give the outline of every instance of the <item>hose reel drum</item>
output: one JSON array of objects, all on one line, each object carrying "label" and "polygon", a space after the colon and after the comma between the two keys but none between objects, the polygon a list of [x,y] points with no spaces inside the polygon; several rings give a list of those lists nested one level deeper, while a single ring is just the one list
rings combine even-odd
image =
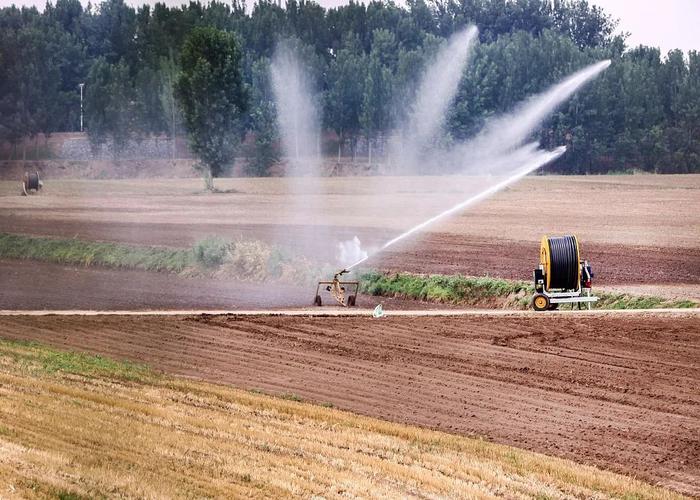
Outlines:
[{"label": "hose reel drum", "polygon": [[23,177],[22,184],[22,195],[25,196],[29,195],[32,192],[38,193],[41,189],[43,187],[43,183],[40,179],[39,172],[37,171],[33,173],[25,173]]},{"label": "hose reel drum", "polygon": [[534,272],[535,293],[532,300],[533,308],[538,311],[555,309],[562,303],[580,304],[587,303],[589,308],[591,303],[597,301],[597,297],[591,296],[591,282],[593,275],[590,266],[587,261],[581,261],[578,239],[573,235],[567,235],[559,237],[545,236],[541,239],[540,253],[540,265]]}]

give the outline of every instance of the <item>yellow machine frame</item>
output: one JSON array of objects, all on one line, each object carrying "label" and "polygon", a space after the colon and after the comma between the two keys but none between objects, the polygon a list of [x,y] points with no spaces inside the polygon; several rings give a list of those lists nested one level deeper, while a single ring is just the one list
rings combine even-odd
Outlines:
[{"label": "yellow machine frame", "polygon": [[[590,283],[592,275],[588,262],[580,260],[580,250],[578,238],[571,234],[575,242],[576,252],[576,260],[578,264],[577,283],[575,289],[558,289],[552,290],[552,264],[550,244],[551,236],[546,235],[541,238],[540,251],[540,263],[539,268],[535,270],[535,293],[532,300],[532,304],[535,310],[540,311],[557,308],[562,303],[580,304],[585,302],[590,310],[591,304],[599,299],[591,295]],[[585,280],[588,284],[584,289],[582,277],[585,271]]]},{"label": "yellow machine frame", "polygon": [[[319,281],[317,286],[314,304],[318,306],[322,306],[322,299],[320,295],[322,288],[329,292],[332,297],[341,305],[345,307],[350,307],[355,306],[356,297],[359,291],[359,281],[341,281],[341,276],[349,271],[345,269],[335,274],[332,281]],[[347,298],[346,291],[348,292]]]}]

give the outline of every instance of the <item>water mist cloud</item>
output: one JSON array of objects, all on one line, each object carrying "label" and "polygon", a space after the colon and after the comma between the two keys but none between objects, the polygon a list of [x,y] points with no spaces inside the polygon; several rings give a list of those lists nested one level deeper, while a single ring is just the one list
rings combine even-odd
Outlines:
[{"label": "water mist cloud", "polygon": [[[540,150],[536,142],[523,144],[548,115],[580,88],[610,65],[610,61],[603,61],[579,70],[544,92],[528,99],[509,113],[490,120],[481,132],[470,140],[456,144],[447,150],[442,149],[433,141],[441,131],[450,103],[454,100],[472,48],[477,39],[477,29],[472,26],[452,36],[424,72],[408,122],[394,134],[397,142],[391,156],[404,169],[415,170],[423,162],[443,167],[440,171],[465,174],[489,175],[485,184],[466,185],[467,198],[460,202],[446,201],[445,209],[405,231],[379,248],[379,252],[445,218],[460,212],[486,198],[544,165],[560,157],[565,151],[564,146],[552,151]],[[315,90],[307,77],[309,73],[290,44],[279,44],[275,52],[270,68],[283,147],[289,163],[287,171],[293,202],[294,223],[315,225],[318,239],[326,239],[318,233],[326,230],[325,212],[317,194],[322,194],[320,142],[320,114],[314,98]],[[340,264],[352,263],[348,269],[357,266],[377,252],[363,250],[358,237],[337,244],[337,259]],[[412,210],[419,216],[421,207],[415,205]]]},{"label": "water mist cloud", "polygon": [[438,51],[435,61],[426,68],[420,81],[416,95],[416,101],[409,115],[408,122],[397,133],[400,146],[393,151],[391,156],[397,158],[402,168],[415,168],[423,149],[429,147],[432,140],[439,134],[444,123],[448,108],[455,96],[478,34],[478,29],[474,26],[470,26],[451,36],[446,44]]},{"label": "water mist cloud", "polygon": [[362,249],[362,245],[360,240],[356,235],[353,239],[338,243],[337,252],[336,256],[338,265],[342,266],[346,266],[352,263],[362,260],[366,260],[368,257],[368,252]]},{"label": "water mist cloud", "polygon": [[[486,187],[482,187],[473,195],[414,226],[386,243],[380,248],[379,252],[443,219],[460,212],[492,195],[523,177],[560,157],[567,149],[562,146],[552,151],[538,149],[538,143],[522,144],[552,111],[582,86],[610,65],[610,60],[591,65],[576,72],[544,92],[527,100],[509,114],[491,120],[477,136],[466,142],[457,144],[444,154],[433,147],[431,153],[438,163],[446,164],[451,172],[495,175]],[[425,80],[421,86],[421,93],[428,94],[433,90],[430,83],[441,77],[441,71],[436,62],[426,70]],[[407,161],[417,163],[419,156],[418,150],[404,145],[404,154],[413,154]],[[367,260],[370,255],[363,255],[347,269],[354,268]],[[431,128],[437,121],[432,114],[426,127]],[[453,95],[443,96],[440,102],[451,102]],[[418,102],[429,101],[428,96],[418,96]],[[422,109],[425,104],[419,104],[416,109]]]},{"label": "water mist cloud", "polygon": [[270,67],[273,91],[277,108],[278,123],[280,128],[282,145],[289,164],[288,173],[293,176],[305,175],[316,176],[320,175],[321,162],[320,153],[320,112],[313,98],[314,88],[308,77],[309,72],[300,61],[297,53],[289,42],[280,42],[277,46],[272,59]]},{"label": "water mist cloud", "polygon": [[586,67],[574,73],[562,81],[543,92],[526,100],[509,113],[492,119],[486,124],[483,130],[472,139],[455,147],[450,154],[450,162],[460,163],[467,159],[473,161],[497,156],[523,143],[549,115],[575,92],[609,66],[612,61],[606,60]]}]

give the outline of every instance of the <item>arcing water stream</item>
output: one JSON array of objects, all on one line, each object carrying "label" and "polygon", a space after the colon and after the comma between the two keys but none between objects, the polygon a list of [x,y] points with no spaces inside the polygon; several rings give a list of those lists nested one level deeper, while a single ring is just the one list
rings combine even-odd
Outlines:
[{"label": "arcing water stream", "polygon": [[[537,154],[533,155],[530,161],[520,168],[510,177],[490,187],[446,210],[415,226],[389,241],[379,248],[373,255],[384,250],[417,232],[422,230],[438,221],[463,210],[476,203],[485,199],[537,169],[561,156],[567,149],[563,146],[551,151],[538,151]],[[348,271],[369,259],[370,255],[365,256],[344,269]]]},{"label": "arcing water stream", "polygon": [[416,170],[420,159],[425,150],[429,150],[431,143],[441,131],[449,107],[457,92],[461,78],[468,63],[470,54],[478,35],[476,26],[469,26],[451,37],[437,53],[434,62],[427,67],[417,88],[416,100],[409,115],[407,124],[395,133],[399,137],[389,156],[400,163],[401,171]]},{"label": "arcing water stream", "polygon": [[276,48],[270,67],[272,86],[275,97],[278,121],[283,148],[289,164],[289,174],[293,177],[306,176],[319,177],[321,160],[319,148],[320,128],[320,111],[313,98],[314,88],[308,77],[309,72],[302,63],[290,42],[280,42]]},{"label": "arcing water stream", "polygon": [[[449,106],[455,96],[477,34],[476,27],[468,27],[450,38],[424,72],[407,125],[393,135],[399,138],[393,157],[412,170],[424,160],[430,159],[431,165],[440,165],[451,173],[493,175],[490,185],[473,193],[466,199],[419,223],[386,243],[371,254],[362,249],[358,237],[338,244],[340,264],[347,270],[354,268],[378,253],[441,220],[455,214],[488,197],[565,153],[564,146],[551,151],[540,150],[536,143],[522,145],[550,114],[576,91],[610,65],[610,61],[603,61],[579,70],[544,92],[526,100],[511,113],[491,119],[479,134],[470,140],[456,144],[447,150],[440,149],[432,140],[440,133]],[[322,188],[320,183],[321,169],[319,111],[314,103],[312,87],[296,54],[289,46],[279,46],[273,58],[271,69],[282,141],[289,163],[289,185],[294,196],[296,223],[313,223],[320,231],[323,226],[324,207],[314,205]]]},{"label": "arcing water stream", "polygon": [[[495,117],[486,124],[481,132],[472,139],[456,146],[446,154],[446,160],[451,164],[463,165],[473,171],[476,165],[476,173],[485,173],[477,167],[484,161],[500,155],[523,143],[551,113],[581,87],[599,74],[610,65],[611,60],[605,60],[579,70],[544,92],[527,99],[507,115]],[[465,158],[471,165],[466,166]]]},{"label": "arcing water stream", "polygon": [[[551,151],[539,150],[536,142],[514,150],[537,128],[548,115],[582,86],[596,76],[611,64],[608,59],[578,71],[552,87],[543,93],[531,98],[510,114],[492,119],[476,137],[468,142],[457,145],[442,155],[442,160],[452,167],[459,166],[459,170],[464,173],[495,174],[506,180],[494,180],[493,184],[463,201],[418,224],[386,243],[371,255],[365,255],[344,269],[348,271],[396,243],[440,220],[459,212],[492,195],[531,172],[549,163],[564,154],[567,148],[561,147]],[[426,78],[435,73],[429,69],[426,73]],[[436,156],[442,153],[434,151]]]}]

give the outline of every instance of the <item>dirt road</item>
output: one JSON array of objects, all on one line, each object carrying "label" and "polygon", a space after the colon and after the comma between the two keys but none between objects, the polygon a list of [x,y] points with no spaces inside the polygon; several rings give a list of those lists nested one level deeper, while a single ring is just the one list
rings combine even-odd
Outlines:
[{"label": "dirt road", "polygon": [[696,312],[675,314],[653,313],[596,316],[582,315],[425,317],[347,318],[199,316],[89,316],[0,317],[0,334],[3,338],[26,339],[148,363],[169,372],[280,394],[294,394],[306,399],[394,421],[411,423],[456,433],[484,435],[489,439],[620,471],[694,495],[700,495],[700,320]]}]

